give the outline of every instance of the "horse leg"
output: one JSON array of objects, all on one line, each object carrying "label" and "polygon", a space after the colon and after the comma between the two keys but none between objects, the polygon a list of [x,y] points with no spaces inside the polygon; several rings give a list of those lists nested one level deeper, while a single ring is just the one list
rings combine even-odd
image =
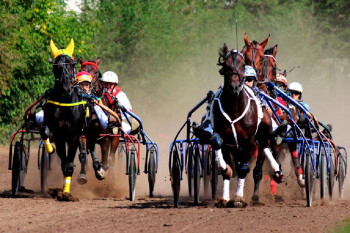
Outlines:
[{"label": "horse leg", "polygon": [[109,158],[111,159],[111,163],[113,167],[115,164],[115,158],[117,149],[119,144],[119,139],[121,138],[117,137],[113,137],[111,140],[111,144]]},{"label": "horse leg", "polygon": [[259,187],[263,174],[263,173],[262,169],[265,157],[263,155],[263,149],[259,144],[258,152],[258,156],[257,158],[255,167],[253,171],[254,186],[254,190],[253,195],[251,200],[251,204],[254,205],[262,204],[259,200]]},{"label": "horse leg", "polygon": [[303,177],[303,172],[301,168],[300,162],[298,157],[297,148],[297,144],[295,143],[289,143],[288,146],[289,150],[291,154],[293,164],[295,172],[296,178],[297,176],[297,181],[300,187],[303,188],[305,187],[305,181]]},{"label": "horse leg", "polygon": [[110,144],[111,138],[109,137],[104,137],[100,144],[102,157],[102,165],[103,169],[107,171],[109,167],[108,162],[108,156],[110,148]]},{"label": "horse leg", "polygon": [[77,180],[79,184],[83,184],[87,183],[88,179],[87,181],[86,170],[85,171],[86,166],[88,157],[87,158],[86,142],[86,138],[85,136],[81,136],[79,139],[79,149],[80,151],[79,156],[79,160],[81,164],[81,170]]},{"label": "horse leg", "polygon": [[102,166],[99,160],[98,159],[95,149],[95,141],[96,143],[95,137],[92,136],[87,138],[87,146],[90,152],[92,160],[93,166],[95,173],[95,175],[98,180],[102,180],[105,178],[106,172],[102,167]]},{"label": "horse leg", "polygon": [[[74,169],[74,161],[79,142],[79,136],[68,141],[68,157],[66,158],[64,164],[62,161],[62,169],[65,179],[64,183],[63,190],[62,192],[58,192],[57,197],[58,201],[78,201],[78,198],[74,198],[71,194],[70,192],[71,180],[73,175]],[[58,146],[57,149],[58,151]],[[65,147],[64,150],[65,152]]]},{"label": "horse leg", "polygon": [[214,149],[215,153],[215,159],[220,172],[223,176],[226,175],[229,177],[232,177],[232,168],[227,164],[226,163],[223,157],[222,151],[221,148],[223,144],[223,142],[220,136],[216,133],[214,133],[211,139],[212,147]]}]

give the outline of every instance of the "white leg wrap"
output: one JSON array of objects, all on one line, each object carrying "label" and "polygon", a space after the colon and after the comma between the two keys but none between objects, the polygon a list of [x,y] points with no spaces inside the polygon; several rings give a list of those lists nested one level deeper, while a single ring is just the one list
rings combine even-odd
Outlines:
[{"label": "white leg wrap", "polygon": [[272,169],[273,169],[274,172],[279,171],[279,165],[274,158],[272,154],[270,149],[269,148],[265,148],[263,151],[270,164]]},{"label": "white leg wrap", "polygon": [[223,182],[223,200],[229,201],[230,199],[230,195],[229,188],[230,180],[226,179],[224,179]]},{"label": "white leg wrap", "polygon": [[276,122],[273,118],[271,118],[272,120],[272,127],[273,131],[277,129],[278,127],[278,126]]},{"label": "white leg wrap", "polygon": [[223,170],[226,169],[226,162],[224,161],[223,156],[221,149],[217,150],[215,150],[216,160],[217,165],[219,168]]},{"label": "white leg wrap", "polygon": [[244,193],[244,187],[245,179],[238,178],[238,181],[236,193],[235,195],[238,197],[243,197]]}]

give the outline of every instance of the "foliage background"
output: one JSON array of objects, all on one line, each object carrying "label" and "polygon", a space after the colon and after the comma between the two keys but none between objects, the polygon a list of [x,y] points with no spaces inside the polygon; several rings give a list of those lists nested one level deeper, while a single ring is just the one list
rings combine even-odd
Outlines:
[{"label": "foliage background", "polygon": [[[50,57],[49,42],[52,38],[58,46],[66,47],[71,37],[75,40],[75,58],[94,59],[98,56],[102,58],[101,71],[113,70],[118,73],[121,87],[127,93],[136,113],[142,118],[147,128],[160,129],[157,133],[167,139],[172,138],[180,125],[177,121],[185,120],[186,112],[206,95],[207,90],[215,90],[223,82],[218,73],[217,61],[219,48],[226,42],[230,48],[243,48],[243,36],[246,31],[251,40],[262,41],[271,33],[269,48],[278,43],[277,63],[281,70],[295,68],[287,77],[289,81],[299,81],[303,84],[305,91],[304,97],[311,106],[316,115],[320,114],[326,123],[335,121],[335,126],[342,127],[337,123],[346,119],[346,113],[350,111],[346,101],[340,93],[346,93],[349,82],[349,62],[348,53],[350,45],[349,10],[350,2],[345,0],[297,0],[293,1],[279,0],[243,0],[239,1],[207,0],[196,1],[192,0],[150,0],[146,1],[128,0],[88,0],[82,1],[80,14],[65,11],[65,4],[63,0],[2,0],[0,4],[0,15],[2,20],[0,27],[0,137],[2,143],[8,143],[10,135],[20,126],[24,108],[54,83],[50,65],[46,60]],[[335,101],[345,107],[341,109],[330,103]],[[236,19],[238,23],[238,41],[236,41]],[[343,131],[334,131],[340,135]]]}]

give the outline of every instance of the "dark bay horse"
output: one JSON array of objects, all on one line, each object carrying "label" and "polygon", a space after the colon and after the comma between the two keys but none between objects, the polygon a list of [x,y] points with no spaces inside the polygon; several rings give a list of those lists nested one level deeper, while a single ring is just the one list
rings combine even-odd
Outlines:
[{"label": "dark bay horse", "polygon": [[[274,89],[267,91],[266,85],[263,83],[270,82],[276,82],[277,70],[277,63],[275,58],[277,53],[277,44],[273,47],[265,50],[264,53],[265,58],[263,59],[263,63],[260,77],[258,80],[258,86],[259,84],[259,80],[262,84],[262,89],[266,92],[272,97],[277,99],[280,103],[287,107],[287,103],[281,98],[276,95]],[[300,163],[297,152],[297,143],[288,143],[288,148],[290,152],[292,161],[297,179],[298,184],[302,187],[304,187],[304,180],[302,177],[302,171]],[[286,131],[287,124],[290,124],[290,120],[287,113],[283,112],[279,107],[273,105],[278,116],[283,123],[284,124],[280,125],[276,131],[280,131],[282,132]],[[292,120],[295,122],[298,120],[297,113],[294,108],[288,108],[292,116]],[[285,69],[282,75],[287,78],[287,73]],[[288,136],[293,137],[291,130]],[[276,188],[273,188],[273,193],[276,194]],[[273,115],[275,122],[279,121]],[[276,150],[278,146],[276,144]],[[273,187],[274,185],[272,181]],[[272,142],[275,143],[275,141]]]},{"label": "dark bay horse", "polygon": [[[41,130],[41,135],[45,142],[50,136],[54,138],[57,153],[61,160],[61,166],[65,180],[63,191],[57,196],[59,200],[70,201],[75,200],[70,193],[70,186],[71,180],[74,170],[74,160],[79,141],[80,136],[85,123],[86,115],[87,103],[82,97],[80,88],[74,84],[75,69],[74,67],[76,63],[72,57],[74,49],[74,44],[73,39],[66,49],[58,49],[51,39],[50,48],[54,59],[52,63],[55,80],[54,87],[49,91],[47,102],[44,107],[44,125]],[[104,174],[102,170],[99,161],[94,161],[95,174],[98,179],[102,179]],[[92,139],[88,137],[87,143],[88,147],[93,143]],[[66,150],[66,143],[68,148],[68,154]]]},{"label": "dark bay horse", "polygon": [[[226,45],[220,50],[218,64],[221,68],[219,73],[224,76],[224,85],[221,94],[215,97],[211,107],[212,121],[214,132],[212,140],[216,156],[216,160],[224,180],[223,191],[223,199],[216,203],[218,207],[229,205],[236,207],[244,207],[248,204],[244,203],[243,193],[245,178],[249,170],[249,161],[255,153],[257,141],[259,145],[257,162],[262,163],[266,155],[267,156],[275,172],[279,173],[279,166],[273,158],[271,153],[268,147],[269,141],[272,135],[271,118],[265,109],[260,106],[260,103],[250,88],[244,84],[245,82],[243,75],[245,64],[244,55],[236,50],[230,51]],[[232,167],[238,177],[238,184],[234,200],[229,202],[229,181],[232,174]],[[262,173],[257,175],[254,168],[254,181],[258,187]],[[259,201],[258,192],[255,192],[251,201]]]},{"label": "dark bay horse", "polygon": [[[81,66],[81,71],[89,72],[92,78],[92,89],[91,93],[101,99],[103,104],[111,109],[114,109],[113,103],[110,102],[107,96],[108,95],[104,90],[102,83],[100,80],[101,76],[101,72],[99,70],[98,66],[102,59],[98,58],[95,60],[84,61],[83,59],[79,59]],[[119,144],[119,137],[111,137],[108,136],[100,138],[97,142],[101,147],[102,161],[102,167],[104,170],[108,170],[108,157],[111,156],[112,158],[112,163],[114,163],[114,156]],[[87,182],[87,178],[86,174],[85,167],[87,160],[86,150],[84,150],[85,144],[83,140],[80,143],[80,149],[79,159],[81,163],[81,171],[77,181],[81,184],[85,184]],[[98,127],[94,130],[96,138],[101,134],[108,134],[107,130],[102,127]]]}]

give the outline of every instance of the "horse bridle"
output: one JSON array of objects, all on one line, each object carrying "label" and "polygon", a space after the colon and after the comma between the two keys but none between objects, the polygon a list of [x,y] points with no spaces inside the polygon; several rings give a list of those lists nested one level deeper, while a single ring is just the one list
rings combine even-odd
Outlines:
[{"label": "horse bridle", "polygon": [[[258,84],[265,84],[266,82],[270,82],[270,79],[268,77],[268,73],[269,57],[271,57],[273,59],[276,64],[277,64],[277,62],[274,56],[270,55],[264,55],[264,57],[263,66],[262,66],[264,70],[264,76],[262,81],[259,81],[258,79]],[[272,67],[276,69],[278,68],[276,67]]]},{"label": "horse bridle", "polygon": [[239,77],[240,83],[238,89],[233,91],[238,93],[242,90],[244,82],[245,82],[245,77],[241,76],[238,71],[237,68],[237,56],[240,55],[243,59],[244,61],[244,56],[240,51],[239,53],[238,51],[234,49],[232,50],[226,54],[225,59],[226,61],[230,55],[233,61],[233,71],[232,69],[228,76],[230,79],[233,75],[237,75]]},{"label": "horse bridle", "polygon": [[[70,78],[70,74],[67,65],[71,65],[73,69],[73,76],[69,81],[71,85],[69,86],[73,87],[73,80],[75,76],[76,71],[75,70],[75,65],[78,63],[66,55],[62,55],[55,58],[55,59],[52,63],[53,66],[57,66],[61,65],[62,67],[62,72],[59,82],[60,80],[60,84],[62,84],[62,81],[67,78]],[[63,57],[63,62],[56,63],[59,57]],[[69,58],[72,61],[70,62],[66,62]],[[69,94],[71,94],[72,88],[71,89]],[[54,78],[57,80],[57,77]],[[55,84],[56,86],[56,81]]]}]

